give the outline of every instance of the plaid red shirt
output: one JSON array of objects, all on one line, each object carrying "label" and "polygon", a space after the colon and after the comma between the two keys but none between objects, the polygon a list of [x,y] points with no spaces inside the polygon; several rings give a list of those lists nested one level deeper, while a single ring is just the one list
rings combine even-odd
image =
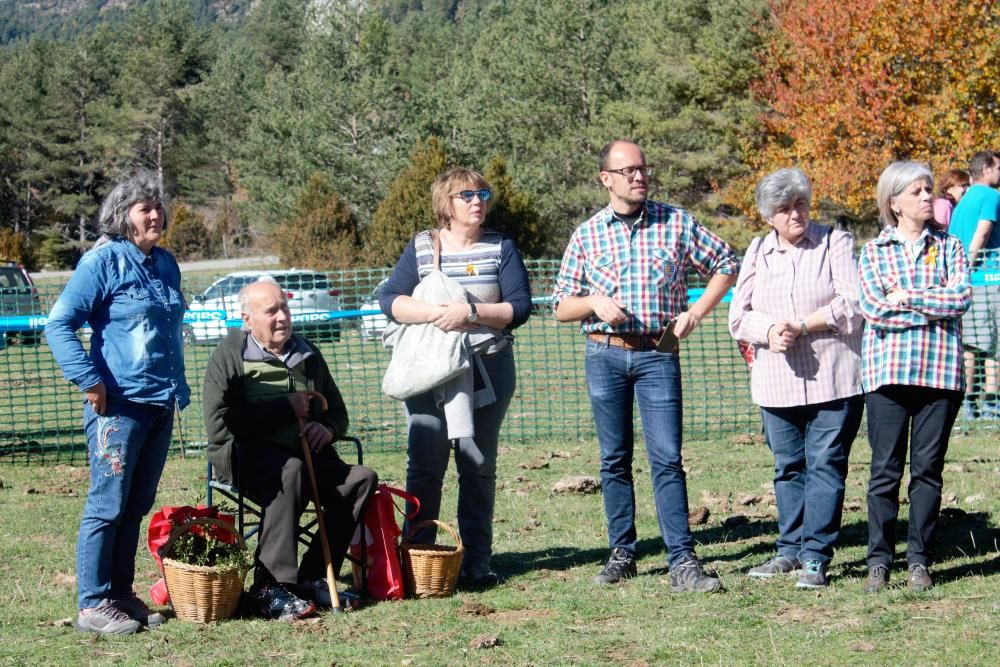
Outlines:
[{"label": "plaid red shirt", "polygon": [[[864,334],[862,352],[862,386],[868,393],[886,385],[912,385],[960,391],[965,387],[961,342],[961,316],[970,306],[972,293],[964,249],[957,238],[925,227],[912,252],[893,227],[886,227],[879,236],[865,245],[860,258],[861,308],[868,325]],[[891,303],[885,296],[896,287],[909,292],[910,300],[907,306]]]},{"label": "plaid red shirt", "polygon": [[605,333],[661,333],[668,321],[688,309],[687,274],[690,267],[706,278],[718,273],[735,275],[737,267],[733,251],[724,241],[699,224],[686,211],[663,203],[646,200],[641,218],[630,228],[616,216],[610,204],[574,230],[564,255],[554,290],[553,309],[566,297],[600,294],[616,298],[625,304],[629,319],[615,329],[592,314],[580,323],[583,333],[598,331]]}]

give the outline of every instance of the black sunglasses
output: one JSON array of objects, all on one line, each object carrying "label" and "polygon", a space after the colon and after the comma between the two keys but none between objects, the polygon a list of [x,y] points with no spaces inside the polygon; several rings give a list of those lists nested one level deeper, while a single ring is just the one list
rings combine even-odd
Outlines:
[{"label": "black sunglasses", "polygon": [[471,190],[465,190],[452,194],[453,197],[459,197],[466,203],[471,203],[476,196],[483,202],[488,202],[492,195],[491,190],[483,188],[485,189]]},{"label": "black sunglasses", "polygon": [[652,176],[653,172],[653,167],[642,165],[638,166],[630,166],[619,169],[605,169],[604,171],[621,175],[628,180],[632,180],[638,171],[648,178]]}]

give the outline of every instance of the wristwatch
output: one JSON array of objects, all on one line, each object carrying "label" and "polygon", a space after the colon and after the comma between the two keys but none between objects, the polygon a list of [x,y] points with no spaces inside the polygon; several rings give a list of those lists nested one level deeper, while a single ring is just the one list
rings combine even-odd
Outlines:
[{"label": "wristwatch", "polygon": [[808,329],[805,320],[800,320],[800,335],[804,335],[803,336],[808,334]]},{"label": "wristwatch", "polygon": [[478,321],[479,317],[475,304],[469,301],[470,313],[466,316],[465,321],[468,323],[475,323]]}]

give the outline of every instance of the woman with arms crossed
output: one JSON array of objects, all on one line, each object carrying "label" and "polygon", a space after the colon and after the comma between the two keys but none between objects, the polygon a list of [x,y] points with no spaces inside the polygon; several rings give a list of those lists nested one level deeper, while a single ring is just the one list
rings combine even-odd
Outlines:
[{"label": "woman with arms crossed", "polygon": [[908,539],[907,543],[908,587],[917,592],[933,585],[928,568],[933,559],[935,531],[940,508],[944,460],[952,427],[963,399],[964,383],[960,317],[970,307],[971,293],[966,256],[959,239],[933,227],[933,178],[927,166],[912,162],[896,162],[884,169],[877,186],[877,205],[884,228],[879,236],[866,244],[860,257],[861,307],[868,324],[863,338],[862,380],[866,396],[868,433],[872,454],[868,493],[868,575],[864,591],[875,593],[886,588],[894,556],[898,495],[909,443],[910,463]]}]

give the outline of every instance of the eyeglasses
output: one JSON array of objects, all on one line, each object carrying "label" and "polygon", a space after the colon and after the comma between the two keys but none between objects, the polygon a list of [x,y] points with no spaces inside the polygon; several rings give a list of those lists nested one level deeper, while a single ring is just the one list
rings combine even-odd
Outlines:
[{"label": "eyeglasses", "polygon": [[492,195],[491,190],[483,188],[485,189],[471,190],[464,190],[450,195],[453,197],[459,197],[466,203],[471,203],[475,197],[478,197],[481,202],[488,202]]},{"label": "eyeglasses", "polygon": [[640,165],[642,166],[630,166],[619,169],[605,169],[604,171],[611,173],[619,174],[629,180],[633,179],[638,172],[642,172],[642,174],[648,178],[652,176],[653,172],[653,167]]}]

